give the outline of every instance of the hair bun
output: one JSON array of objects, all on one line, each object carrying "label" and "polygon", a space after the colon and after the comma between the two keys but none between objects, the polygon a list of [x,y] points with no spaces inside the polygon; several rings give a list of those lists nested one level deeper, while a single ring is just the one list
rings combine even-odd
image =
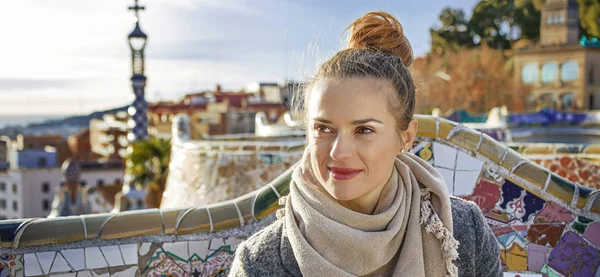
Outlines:
[{"label": "hair bun", "polygon": [[401,23],[393,16],[386,12],[370,12],[355,20],[346,30],[350,30],[347,48],[353,48],[362,49],[369,48],[376,49],[394,54],[400,56],[403,62],[406,67],[410,66],[414,60],[412,48],[409,41],[404,35]]}]

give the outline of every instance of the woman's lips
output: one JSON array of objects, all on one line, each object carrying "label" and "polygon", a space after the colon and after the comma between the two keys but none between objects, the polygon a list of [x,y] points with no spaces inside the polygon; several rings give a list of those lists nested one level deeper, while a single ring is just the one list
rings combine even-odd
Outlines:
[{"label": "woman's lips", "polygon": [[354,177],[359,174],[362,170],[349,168],[332,167],[328,167],[328,169],[334,179],[339,180],[348,180]]}]

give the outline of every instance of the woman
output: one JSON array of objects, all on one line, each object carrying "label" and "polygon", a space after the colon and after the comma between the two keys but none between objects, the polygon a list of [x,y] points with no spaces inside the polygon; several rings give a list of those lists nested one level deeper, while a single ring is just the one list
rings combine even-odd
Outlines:
[{"label": "woman", "polygon": [[501,276],[498,246],[478,207],[473,203],[449,196],[443,178],[432,166],[408,152],[416,136],[417,122],[413,117],[415,102],[415,86],[408,69],[413,60],[411,47],[403,32],[401,24],[390,14],[382,12],[368,13],[351,24],[348,47],[323,64],[313,80],[306,88],[304,116],[307,128],[307,148],[300,164],[293,173],[289,196],[282,217],[238,246],[229,276]]}]

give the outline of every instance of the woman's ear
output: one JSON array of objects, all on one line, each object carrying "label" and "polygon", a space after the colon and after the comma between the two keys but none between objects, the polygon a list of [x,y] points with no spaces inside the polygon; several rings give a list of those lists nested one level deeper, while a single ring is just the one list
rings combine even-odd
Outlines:
[{"label": "woman's ear", "polygon": [[411,149],[416,137],[418,128],[418,123],[417,119],[413,118],[410,122],[407,129],[402,133],[402,140],[404,143],[403,147],[405,151],[406,152],[407,152]]}]

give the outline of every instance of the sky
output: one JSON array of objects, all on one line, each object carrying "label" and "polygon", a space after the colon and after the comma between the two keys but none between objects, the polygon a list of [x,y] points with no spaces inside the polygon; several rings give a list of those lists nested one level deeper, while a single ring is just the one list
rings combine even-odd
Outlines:
[{"label": "sky", "polygon": [[[177,100],[189,93],[211,89],[218,83],[227,91],[238,91],[251,82],[283,82],[286,78],[290,80],[303,80],[309,77],[318,65],[343,47],[341,33],[354,20],[370,10],[386,10],[398,18],[417,56],[428,52],[430,43],[429,28],[439,24],[438,15],[444,7],[462,8],[468,15],[479,0],[458,0],[453,2],[440,0],[397,0],[393,1],[357,0],[139,0],[140,5],[147,7],[140,14],[140,26],[148,36],[146,51],[146,101]],[[0,0],[0,115],[59,115],[82,114],[126,105],[132,102],[130,51],[127,42],[127,35],[134,29],[134,14],[126,8],[133,4],[134,0]]]}]

